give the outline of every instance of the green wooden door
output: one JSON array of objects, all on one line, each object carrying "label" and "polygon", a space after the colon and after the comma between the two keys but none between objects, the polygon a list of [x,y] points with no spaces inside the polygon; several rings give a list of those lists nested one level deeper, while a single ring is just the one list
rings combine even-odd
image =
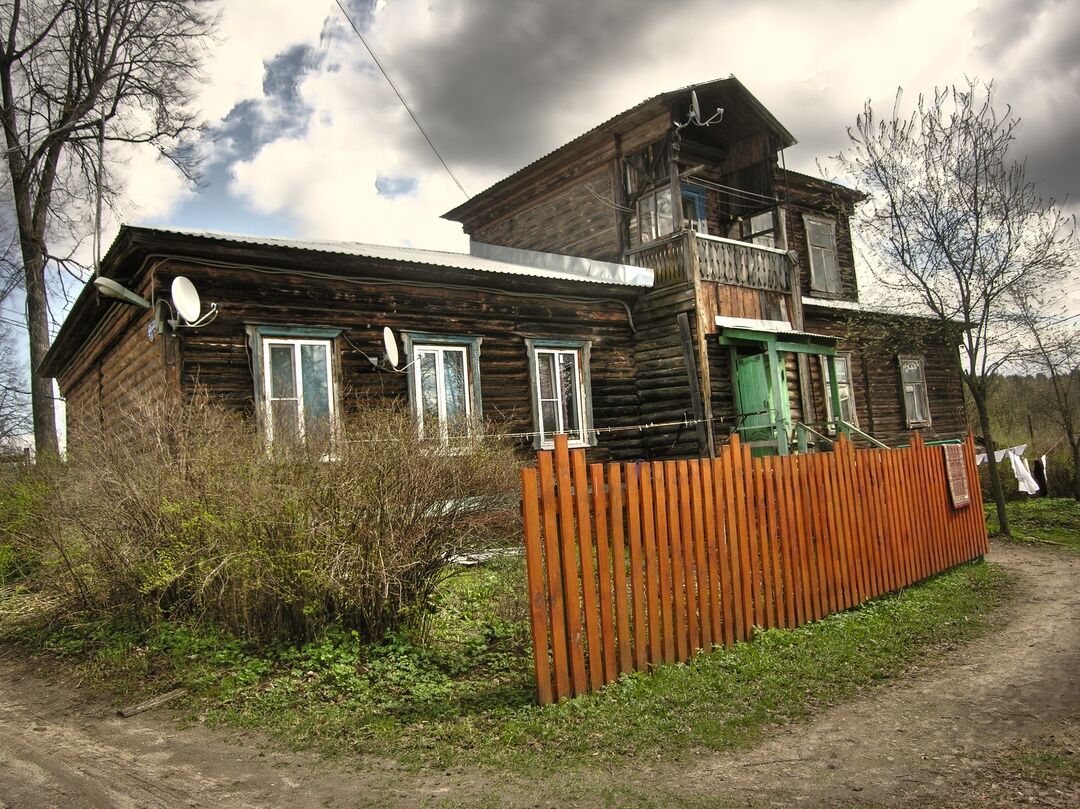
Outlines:
[{"label": "green wooden door", "polygon": [[[736,407],[740,414],[750,414],[741,419],[740,434],[743,441],[771,441],[775,439],[775,419],[774,406],[767,354],[762,353],[736,357]],[[774,454],[775,450],[765,447],[756,447],[751,450],[754,455]]]}]

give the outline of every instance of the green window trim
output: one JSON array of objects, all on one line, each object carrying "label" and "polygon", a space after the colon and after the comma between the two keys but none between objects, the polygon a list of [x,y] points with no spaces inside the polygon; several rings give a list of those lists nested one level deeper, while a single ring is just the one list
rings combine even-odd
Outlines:
[{"label": "green window trim", "polygon": [[[466,407],[470,421],[470,430],[475,434],[482,433],[483,415],[480,369],[480,352],[483,338],[479,336],[409,331],[402,331],[402,338],[406,356],[407,382],[410,409],[420,429],[424,429],[421,397],[418,389],[414,364],[418,359],[416,350],[428,347],[443,349],[463,349],[466,354],[466,388],[468,396]],[[450,441],[445,431],[445,424],[440,423],[440,440],[445,444]]]},{"label": "green window trim", "polygon": [[270,420],[267,413],[268,402],[266,393],[268,381],[265,376],[267,356],[264,350],[267,341],[289,342],[328,343],[327,357],[328,367],[328,405],[331,422],[332,438],[340,435],[340,425],[341,403],[340,362],[337,339],[343,332],[343,328],[297,326],[285,324],[246,324],[245,329],[248,346],[252,360],[252,377],[254,392],[256,427],[259,434],[269,444],[271,440]]},{"label": "green window trim", "polygon": [[550,449],[554,444],[553,439],[544,440],[545,427],[542,423],[542,409],[540,394],[538,352],[576,352],[579,378],[577,382],[579,396],[581,424],[578,432],[582,437],[569,440],[569,446],[574,447],[596,446],[597,440],[594,423],[591,381],[591,349],[592,341],[537,338],[525,338],[528,360],[531,408],[533,419],[533,448],[538,449]]}]

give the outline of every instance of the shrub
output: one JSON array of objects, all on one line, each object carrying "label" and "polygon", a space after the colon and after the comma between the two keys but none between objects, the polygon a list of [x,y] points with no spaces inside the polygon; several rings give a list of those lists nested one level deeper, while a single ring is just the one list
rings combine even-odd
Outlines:
[{"label": "shrub", "polygon": [[31,471],[21,470],[7,470],[0,477],[0,587],[27,576],[37,569],[39,563],[44,512],[49,496],[49,487],[43,478]]},{"label": "shrub", "polygon": [[47,581],[83,613],[129,617],[142,625],[161,618],[202,620],[259,641],[312,639],[332,624],[357,630],[365,640],[379,640],[393,630],[419,624],[429,610],[433,591],[455,554],[517,541],[517,456],[497,435],[465,441],[450,450],[419,438],[410,415],[399,409],[360,407],[332,446],[261,447],[249,422],[199,395],[184,405],[163,401],[139,403],[123,414],[120,428],[110,433],[86,434],[58,479],[50,534],[56,539],[55,572]]}]

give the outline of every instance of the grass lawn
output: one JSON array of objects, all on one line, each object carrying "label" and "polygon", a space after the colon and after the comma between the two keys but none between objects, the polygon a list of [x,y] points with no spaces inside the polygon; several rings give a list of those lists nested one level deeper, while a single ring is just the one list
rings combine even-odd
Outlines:
[{"label": "grass lawn", "polygon": [[[1070,498],[1031,498],[1006,503],[1014,541],[1052,543],[1080,550],[1080,502]],[[985,505],[989,532],[997,533],[998,526],[995,508],[992,501]]]},{"label": "grass lawn", "polygon": [[969,563],[918,585],[800,629],[761,631],[752,642],[702,655],[690,664],[662,666],[652,674],[627,675],[599,693],[545,708],[534,706],[521,559],[506,559],[449,580],[438,594],[437,611],[421,641],[400,637],[376,646],[363,644],[351,633],[337,632],[302,648],[254,651],[233,638],[165,623],[148,633],[101,625],[71,629],[49,636],[45,645],[62,666],[105,684],[131,702],[181,682],[193,692],[187,706],[192,716],[212,723],[266,730],[286,745],[314,749],[331,757],[371,755],[395,759],[407,765],[446,767],[478,762],[515,772],[563,769],[592,764],[685,759],[697,751],[728,749],[753,743],[768,726],[801,718],[935,658],[953,645],[985,632],[992,610],[1008,591],[1008,578],[998,567],[982,562]]}]

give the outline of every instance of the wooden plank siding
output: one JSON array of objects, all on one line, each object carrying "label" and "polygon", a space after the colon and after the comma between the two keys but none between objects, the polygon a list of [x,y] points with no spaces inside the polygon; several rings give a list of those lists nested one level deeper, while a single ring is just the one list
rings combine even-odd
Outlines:
[{"label": "wooden plank siding", "polygon": [[[885,348],[879,345],[861,346],[849,336],[843,313],[807,306],[805,312],[805,327],[807,331],[842,337],[837,346],[838,353],[851,355],[851,372],[859,427],[890,446],[907,442],[909,435],[906,421],[898,358],[901,353],[922,356],[932,423],[921,431],[926,440],[959,438],[967,429],[963,411],[963,388],[955,362],[957,348],[940,333],[919,343],[903,342],[898,336]],[[810,388],[814,411],[805,420],[809,422],[820,422],[826,419],[825,389],[821,363],[812,357],[809,363],[810,378],[806,382]],[[888,322],[894,330],[904,319],[882,315],[883,329]],[[912,323],[911,333],[924,333],[928,327],[926,320]]]},{"label": "wooden plank siding", "polygon": [[[638,424],[639,412],[634,358],[635,344],[626,309],[616,300],[575,298],[593,290],[581,285],[550,290],[550,294],[462,288],[451,291],[437,286],[410,286],[393,278],[419,280],[417,273],[386,263],[370,269],[376,283],[357,284],[347,278],[311,280],[288,272],[256,272],[242,268],[209,267],[190,260],[172,260],[158,268],[161,279],[183,274],[193,281],[205,301],[217,302],[221,315],[207,327],[182,331],[183,355],[182,387],[188,393],[200,384],[225,404],[250,414],[254,409],[254,381],[244,325],[288,325],[344,329],[335,346],[340,370],[340,386],[346,413],[362,402],[407,402],[407,374],[374,368],[364,354],[377,358],[382,355],[382,330],[387,324],[396,330],[482,337],[479,359],[483,416],[510,432],[528,432],[534,429],[525,338],[581,339],[591,341],[590,375],[595,428]],[[642,435],[636,431],[601,434],[591,459],[638,457],[642,451]],[[132,331],[132,341],[148,345],[142,325]],[[118,377],[112,384],[122,388],[129,383]],[[434,267],[420,275],[439,275]]]}]

